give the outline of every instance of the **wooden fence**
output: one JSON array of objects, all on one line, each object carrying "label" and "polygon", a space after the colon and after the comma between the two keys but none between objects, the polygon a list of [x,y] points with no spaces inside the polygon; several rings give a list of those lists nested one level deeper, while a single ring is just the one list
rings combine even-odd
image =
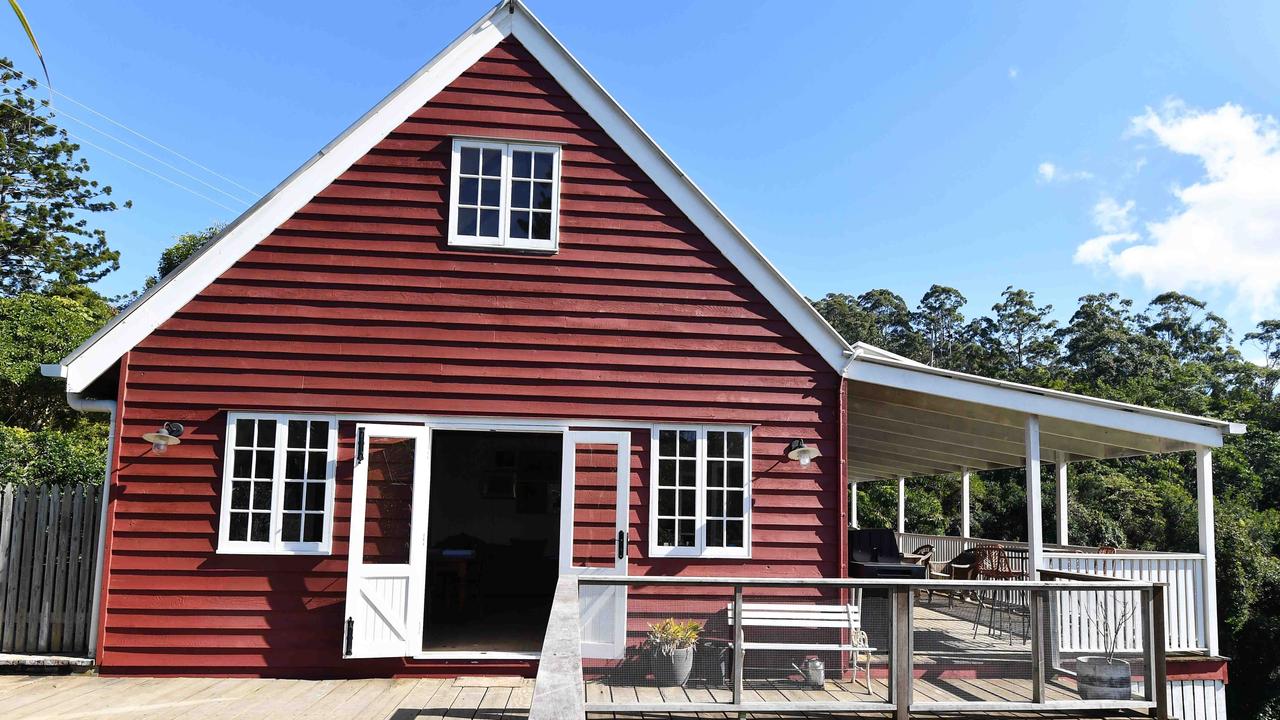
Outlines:
[{"label": "wooden fence", "polygon": [[45,487],[0,486],[0,653],[87,655],[89,646],[91,615],[102,491],[101,486]]}]

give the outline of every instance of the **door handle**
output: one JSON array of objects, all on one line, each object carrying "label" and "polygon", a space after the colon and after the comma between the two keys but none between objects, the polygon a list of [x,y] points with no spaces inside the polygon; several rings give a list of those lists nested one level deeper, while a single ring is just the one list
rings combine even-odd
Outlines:
[{"label": "door handle", "polygon": [[625,557],[626,549],[627,532],[624,530],[617,532],[617,559],[622,559]]}]

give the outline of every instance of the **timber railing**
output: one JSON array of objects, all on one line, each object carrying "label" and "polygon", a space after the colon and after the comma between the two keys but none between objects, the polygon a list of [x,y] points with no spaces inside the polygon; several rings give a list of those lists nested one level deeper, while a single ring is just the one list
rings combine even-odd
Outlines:
[{"label": "timber railing", "polygon": [[74,486],[0,486],[0,653],[86,656],[91,646],[93,600],[102,490],[101,486],[80,485]]},{"label": "timber railing", "polygon": [[[1108,710],[1136,710],[1167,718],[1167,693],[1163,692],[1164,644],[1152,641],[1163,632],[1163,584],[1102,578],[986,581],[843,579],[640,577],[584,575],[577,578],[582,655],[578,668],[586,713],[790,713],[891,712],[901,719],[912,713],[973,713]],[[1143,640],[1138,648],[1117,648],[1114,658],[1124,661],[1116,699],[1095,699],[1087,687],[1095,684],[1080,653],[1063,652],[1052,644],[1055,611],[1065,593],[1088,591],[1106,599],[1096,607],[1072,606],[1098,623],[1106,612],[1137,628],[1132,634]],[[665,620],[699,623],[701,637],[690,653],[663,653],[646,639],[652,627]],[[568,686],[560,673],[569,671],[557,650],[556,672],[540,666],[535,701]],[[560,586],[551,624],[560,627],[569,606]],[[552,646],[559,648],[566,637],[549,629],[542,662]],[[823,617],[798,628],[793,619],[817,612]]]},{"label": "timber railing", "polygon": [[566,575],[559,576],[542,648],[528,720],[569,720],[586,717],[582,672],[578,575]]},{"label": "timber railing", "polygon": [[[1204,594],[1205,558],[1203,554],[1118,549],[1113,553],[1100,553],[1096,547],[1046,544],[1043,559],[1045,569],[1123,579],[1161,583],[1167,586],[1164,598],[1167,623],[1165,638],[1168,652],[1207,653],[1206,625],[1210,603],[1216,601]],[[926,544],[934,545],[933,561],[945,563],[973,545],[998,544],[1011,548],[1026,548],[1025,542],[910,533],[902,533],[898,535],[900,549],[907,551]],[[1060,638],[1063,651],[1095,651],[1101,647],[1101,638],[1086,625],[1071,624],[1070,617],[1063,617],[1064,631]],[[1091,601],[1091,596],[1085,595],[1074,600]],[[1132,648],[1133,638],[1125,638]]]}]

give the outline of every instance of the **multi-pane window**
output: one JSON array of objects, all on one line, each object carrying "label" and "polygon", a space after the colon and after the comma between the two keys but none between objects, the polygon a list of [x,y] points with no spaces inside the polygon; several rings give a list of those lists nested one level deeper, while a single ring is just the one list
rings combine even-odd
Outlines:
[{"label": "multi-pane window", "polygon": [[556,250],[558,237],[560,147],[456,139],[453,144],[449,244],[532,250]]},{"label": "multi-pane window", "polygon": [[284,542],[322,542],[328,489],[327,476],[328,464],[329,422],[322,420],[299,420],[288,420],[282,518],[282,538]]},{"label": "multi-pane window", "polygon": [[749,428],[701,427],[660,427],[655,429],[652,478],[651,554],[656,556],[717,557],[748,555],[750,543],[750,447]]},{"label": "multi-pane window", "polygon": [[219,552],[266,553],[327,553],[329,549],[336,445],[336,420],[327,417],[232,413],[228,417]]},{"label": "multi-pane window", "polygon": [[236,420],[233,448],[228,539],[236,541],[269,542],[273,494],[272,484],[276,459],[276,421],[272,419],[245,419]]},{"label": "multi-pane window", "polygon": [[745,472],[745,446],[744,433],[709,430],[707,434],[706,488],[705,492],[707,521],[706,544],[708,548],[716,547],[741,548],[744,544]]},{"label": "multi-pane window", "polygon": [[657,475],[656,532],[658,544],[663,547],[681,547],[692,548],[696,547],[697,508],[697,432],[693,430],[661,430],[658,434]]},{"label": "multi-pane window", "polygon": [[499,148],[470,146],[460,148],[459,156],[456,233],[459,238],[488,238],[497,241],[500,237],[502,202],[503,150]]}]

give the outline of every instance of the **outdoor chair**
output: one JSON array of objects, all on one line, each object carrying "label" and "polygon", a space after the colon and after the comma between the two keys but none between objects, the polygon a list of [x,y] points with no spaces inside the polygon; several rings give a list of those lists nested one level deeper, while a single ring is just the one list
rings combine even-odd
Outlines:
[{"label": "outdoor chair", "polygon": [[[910,554],[914,556],[913,562],[917,565],[925,567],[925,576],[930,577],[932,570],[931,560],[935,551],[933,544],[926,544],[916,547]],[[917,598],[923,595],[925,590],[917,590]]]},{"label": "outdoor chair", "polygon": [[[967,549],[955,556],[952,560],[945,562],[928,562],[929,579],[970,580],[975,578],[974,560],[977,555],[973,549]],[[949,600],[948,607],[954,604],[955,593],[951,591],[946,591]],[[928,593],[928,601],[932,603],[933,595],[936,591],[931,588]]]},{"label": "outdoor chair", "polygon": [[[1001,624],[1009,626],[1009,642],[1013,641],[1013,623],[1015,618],[1021,618],[1023,625],[1023,637],[1028,633],[1029,613],[1026,608],[1024,591],[991,587],[982,589],[978,596],[978,607],[974,617],[973,632],[976,639],[984,609],[988,615],[987,635],[999,636]],[[1014,570],[1009,550],[1000,545],[975,545],[975,579],[989,581],[1009,581],[1022,579],[1026,572],[1022,569]],[[1026,556],[1020,551],[1014,551],[1021,563],[1025,566]]]}]

